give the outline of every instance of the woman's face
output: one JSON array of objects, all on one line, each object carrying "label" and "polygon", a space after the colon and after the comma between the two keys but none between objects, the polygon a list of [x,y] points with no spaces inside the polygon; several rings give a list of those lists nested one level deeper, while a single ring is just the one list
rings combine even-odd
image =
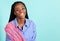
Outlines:
[{"label": "woman's face", "polygon": [[17,18],[24,19],[26,14],[26,9],[23,4],[19,3],[15,5],[14,10],[14,14],[15,14]]}]

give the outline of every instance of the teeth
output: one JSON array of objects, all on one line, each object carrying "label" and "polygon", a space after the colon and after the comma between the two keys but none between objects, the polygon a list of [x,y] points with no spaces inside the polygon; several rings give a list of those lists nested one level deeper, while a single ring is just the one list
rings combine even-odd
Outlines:
[{"label": "teeth", "polygon": [[21,13],[20,16],[23,16],[25,14]]},{"label": "teeth", "polygon": [[22,14],[21,12],[20,17],[25,18],[25,16],[23,12]]}]

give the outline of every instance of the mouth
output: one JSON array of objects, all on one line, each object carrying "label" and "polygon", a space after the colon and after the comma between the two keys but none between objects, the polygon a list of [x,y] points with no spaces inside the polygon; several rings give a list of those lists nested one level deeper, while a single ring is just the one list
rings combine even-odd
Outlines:
[{"label": "mouth", "polygon": [[22,14],[19,14],[20,19],[21,18],[25,18],[25,14],[24,13],[20,13]]},{"label": "mouth", "polygon": [[21,13],[20,16],[24,16],[24,13]]}]

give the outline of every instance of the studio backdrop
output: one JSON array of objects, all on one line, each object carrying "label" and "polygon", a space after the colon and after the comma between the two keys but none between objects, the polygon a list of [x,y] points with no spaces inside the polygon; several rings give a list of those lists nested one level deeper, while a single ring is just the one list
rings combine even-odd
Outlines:
[{"label": "studio backdrop", "polygon": [[6,39],[6,34],[4,30],[5,27],[8,22],[10,14],[11,9],[11,5],[16,1],[21,1],[25,3],[27,8],[29,19],[33,20],[35,22],[36,26],[37,37],[36,38],[37,41],[60,41],[60,0],[0,0],[0,41],[5,41]]}]

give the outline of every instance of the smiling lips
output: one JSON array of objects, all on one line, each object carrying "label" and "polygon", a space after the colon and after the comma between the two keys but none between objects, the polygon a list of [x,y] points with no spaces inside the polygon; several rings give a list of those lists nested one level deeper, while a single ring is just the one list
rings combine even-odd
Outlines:
[{"label": "smiling lips", "polygon": [[21,12],[20,16],[24,16],[23,12],[22,14]]},{"label": "smiling lips", "polygon": [[23,18],[25,17],[24,13],[21,13],[19,16]]}]

